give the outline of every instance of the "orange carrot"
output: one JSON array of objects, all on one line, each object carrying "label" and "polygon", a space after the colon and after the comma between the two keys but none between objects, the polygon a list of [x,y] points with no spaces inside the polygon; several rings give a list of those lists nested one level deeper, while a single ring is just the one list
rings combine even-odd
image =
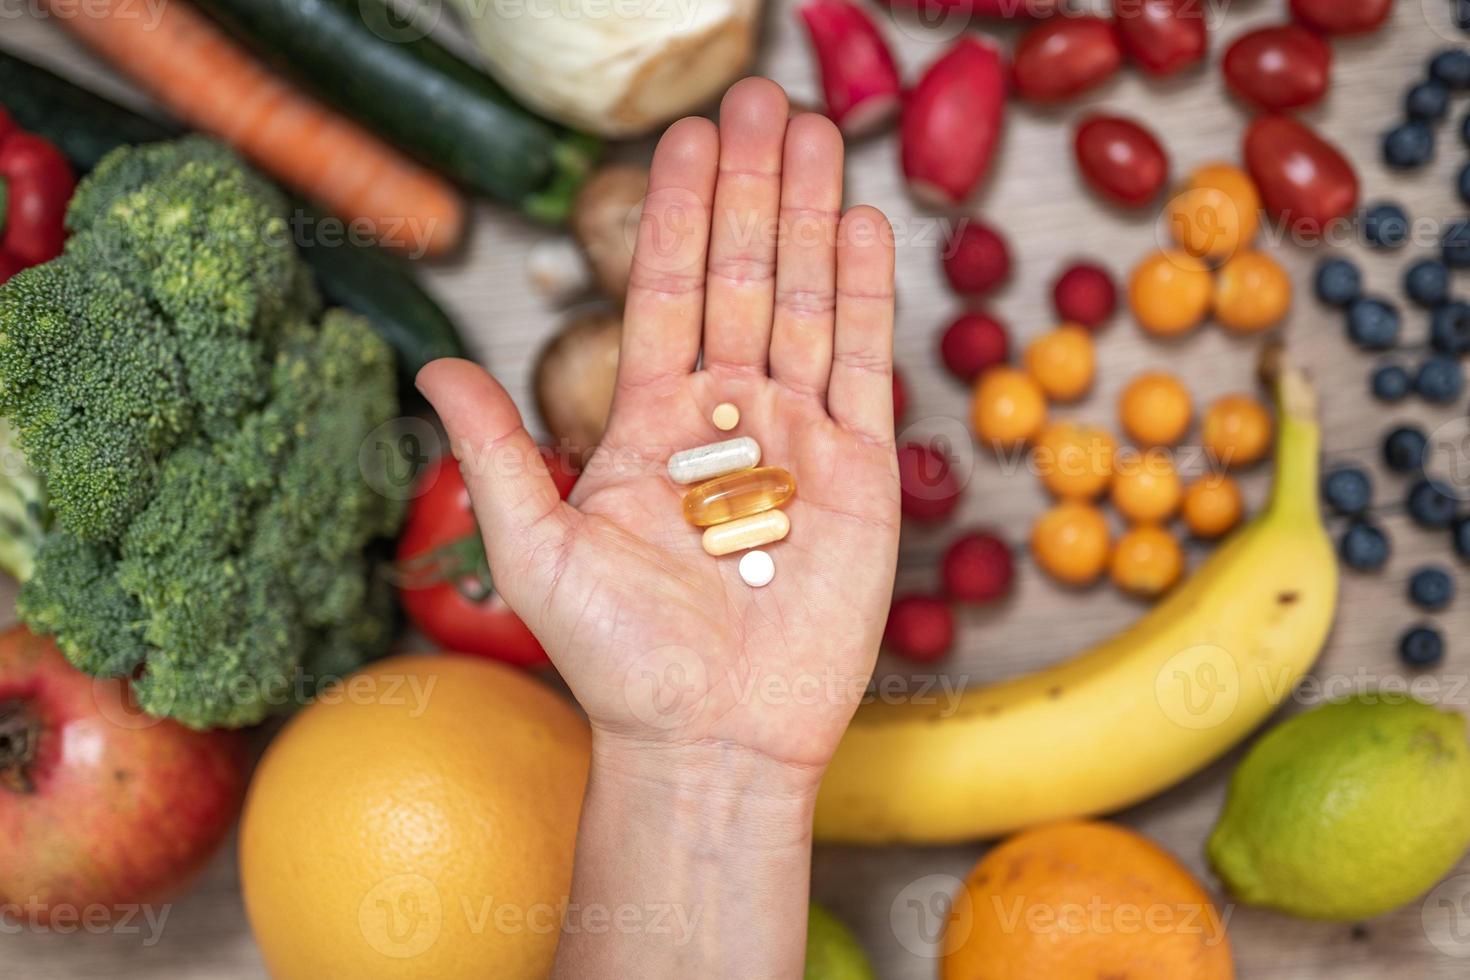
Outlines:
[{"label": "orange carrot", "polygon": [[349,224],[349,230],[364,230],[382,245],[433,256],[453,249],[462,235],[464,218],[463,203],[451,184],[401,155],[365,130],[292,87],[261,64],[200,13],[179,0],[156,5],[139,4],[134,0],[91,0],[82,6],[67,0],[46,0],[56,20],[194,127],[229,142],[261,168],[306,197],[312,198]]}]

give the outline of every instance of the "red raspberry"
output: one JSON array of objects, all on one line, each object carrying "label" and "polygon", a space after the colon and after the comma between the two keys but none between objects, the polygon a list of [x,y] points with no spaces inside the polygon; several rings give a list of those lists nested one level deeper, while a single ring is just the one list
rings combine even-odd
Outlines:
[{"label": "red raspberry", "polygon": [[991,292],[1008,279],[1011,265],[1008,249],[1004,240],[995,230],[974,219],[966,219],[951,230],[941,257],[945,274],[951,287],[961,295],[977,297]]},{"label": "red raspberry", "polygon": [[890,611],[884,635],[884,643],[891,652],[919,662],[930,662],[940,658],[951,650],[954,639],[954,623],[952,611],[946,602],[938,598],[920,595],[909,595],[895,599]]},{"label": "red raspberry", "polygon": [[961,488],[951,469],[950,461],[943,455],[928,447],[910,442],[899,449],[898,457],[901,492],[901,510],[906,515],[919,521],[936,521],[947,517],[958,504]]},{"label": "red raspberry", "polygon": [[941,576],[945,592],[952,599],[969,602],[985,602],[1001,598],[1010,591],[1014,574],[1014,564],[1011,549],[1003,540],[991,533],[976,531],[961,536],[952,543],[942,559]]},{"label": "red raspberry", "polygon": [[1114,314],[1117,303],[1117,292],[1110,274],[1100,266],[1089,263],[1077,263],[1066,269],[1056,281],[1053,288],[1053,298],[1056,311],[1061,320],[1073,322],[1095,329]]},{"label": "red raspberry", "polygon": [[940,355],[947,369],[959,380],[969,383],[990,367],[1006,362],[1009,355],[1009,339],[1007,329],[1003,323],[988,314],[980,312],[968,312],[957,317],[944,331],[940,340]]}]

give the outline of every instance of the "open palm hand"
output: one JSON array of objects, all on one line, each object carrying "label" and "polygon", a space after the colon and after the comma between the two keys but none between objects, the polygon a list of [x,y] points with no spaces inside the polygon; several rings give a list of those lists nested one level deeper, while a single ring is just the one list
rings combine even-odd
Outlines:
[{"label": "open palm hand", "polygon": [[[423,370],[418,383],[440,413],[466,475],[498,588],[536,634],[601,734],[637,743],[718,745],[820,772],[862,696],[876,655],[892,586],[899,522],[891,389],[893,269],[891,234],[881,212],[860,206],[842,214],[842,141],[831,122],[810,113],[790,119],[786,96],[770,81],[747,78],[726,94],[719,129],[705,119],[687,118],[671,126],[656,151],[640,228],[624,320],[617,389],[607,432],[567,504],[561,502],[512,401],[483,370],[465,361],[439,361]],[[743,584],[735,556],[710,558],[680,511],[684,488],[670,482],[664,466],[672,453],[738,434],[760,442],[764,464],[786,467],[796,479],[789,537],[768,548],[778,567],[774,583],[760,590]],[[721,434],[709,419],[720,402],[736,404],[742,416],[736,431]]]}]

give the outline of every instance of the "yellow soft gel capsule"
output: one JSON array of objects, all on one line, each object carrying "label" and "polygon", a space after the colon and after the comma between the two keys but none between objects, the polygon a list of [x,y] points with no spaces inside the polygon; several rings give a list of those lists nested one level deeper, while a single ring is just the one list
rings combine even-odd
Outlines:
[{"label": "yellow soft gel capsule", "polygon": [[683,500],[683,512],[686,520],[694,526],[703,527],[725,523],[780,507],[793,496],[796,488],[793,477],[786,469],[774,465],[739,471],[701,483],[687,492]]}]

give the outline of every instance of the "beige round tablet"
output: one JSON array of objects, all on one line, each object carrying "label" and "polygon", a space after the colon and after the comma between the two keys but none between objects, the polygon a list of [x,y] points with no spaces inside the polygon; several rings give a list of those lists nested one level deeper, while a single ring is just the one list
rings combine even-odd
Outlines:
[{"label": "beige round tablet", "polygon": [[768,584],[774,579],[775,569],[773,560],[767,552],[759,550],[753,550],[744,554],[739,561],[739,572],[744,582],[751,587],[759,588]]},{"label": "beige round tablet", "polygon": [[740,418],[740,412],[734,404],[726,402],[716,406],[712,414],[712,422],[720,431],[730,431],[738,425]]}]

